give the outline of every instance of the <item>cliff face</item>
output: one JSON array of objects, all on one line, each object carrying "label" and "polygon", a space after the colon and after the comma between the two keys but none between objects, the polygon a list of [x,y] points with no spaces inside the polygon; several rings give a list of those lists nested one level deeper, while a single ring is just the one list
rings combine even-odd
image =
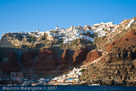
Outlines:
[{"label": "cliff face", "polygon": [[[126,29],[121,28],[125,28],[131,19],[130,20],[126,20],[122,22],[115,32],[108,35],[100,38],[96,38],[96,40],[94,44],[90,44],[91,46],[86,45],[84,48],[81,44],[81,40],[77,40],[73,42],[72,41],[73,45],[71,44],[66,44],[67,46],[63,45],[58,47],[59,46],[54,46],[47,49],[48,48],[39,49],[42,47],[46,45],[50,46],[54,44],[56,45],[58,41],[52,42],[54,41],[50,41],[50,42],[45,40],[46,43],[41,42],[41,40],[38,41],[44,44],[38,44],[38,43],[33,46],[34,48],[33,50],[37,49],[39,51],[33,51],[30,49],[24,49],[23,53],[18,52],[14,52],[17,50],[21,50],[22,49],[8,50],[5,54],[2,52],[0,52],[0,63],[1,61],[0,67],[4,73],[7,73],[20,71],[20,66],[18,61],[20,61],[26,70],[30,70],[30,69],[35,72],[40,71],[40,72],[45,71],[49,71],[47,72],[53,71],[57,73],[57,71],[63,71],[70,68],[86,63],[90,64],[92,62],[96,59],[102,56],[103,58],[98,62],[94,64],[89,65],[86,70],[80,78],[80,80],[86,80],[88,84],[92,82],[89,81],[91,80],[96,83],[103,84],[113,85],[124,84],[132,85],[136,84],[135,79],[136,81],[136,24]],[[94,45],[96,44],[98,49],[106,50],[109,54],[103,57],[101,52],[95,50],[91,51],[89,51],[95,48]],[[11,39],[7,36],[8,37],[4,37],[2,41],[6,40],[12,40],[12,37]],[[83,44],[88,41],[86,41],[82,40],[82,45]],[[16,55],[20,55],[21,59]]]},{"label": "cliff face", "polygon": [[123,35],[126,35],[129,31],[134,30],[135,30],[136,26],[135,28],[136,24],[136,23],[135,21],[133,25],[130,25],[130,27],[126,28],[130,22],[131,21],[133,20],[136,21],[136,17],[133,18],[124,20],[117,26],[117,28],[112,32],[107,34],[107,36],[99,37],[95,38],[95,44],[96,44],[98,49],[104,50],[107,51],[107,47],[105,47],[105,45],[110,43],[114,41],[116,42],[117,41],[121,41],[119,39],[123,37],[125,36]]},{"label": "cliff face", "polygon": [[24,65],[26,69],[28,69],[32,68],[33,64],[35,63],[36,57],[37,56],[35,52],[31,51],[25,51],[21,56],[21,61],[23,65]]},{"label": "cliff face", "polygon": [[131,46],[136,44],[135,40],[136,42],[136,31],[134,30],[132,30],[129,32],[124,36],[115,40],[112,42],[106,45],[108,48],[108,50],[109,54],[111,50],[116,47],[121,50],[122,49],[126,47],[131,47]]},{"label": "cliff face", "polygon": [[[135,25],[126,30],[129,31],[124,35],[121,37],[117,38],[113,41],[107,44],[106,46],[109,53],[109,54],[104,57],[97,63],[90,66],[88,66],[88,68],[80,78],[82,80],[86,80],[88,84],[92,83],[98,83],[104,85],[136,85],[136,51],[136,30]],[[91,82],[90,81],[91,79]]]},{"label": "cliff face", "polygon": [[[86,80],[88,84],[93,83],[98,83],[102,85],[136,85],[136,81],[135,83],[136,77],[136,60],[123,60],[113,59],[109,56],[107,56],[97,63],[89,67],[88,68],[83,74],[80,78],[82,80]],[[93,82],[90,82],[91,81]]]},{"label": "cliff face", "polygon": [[[7,48],[0,48],[1,52],[0,50],[0,68],[2,69],[3,73],[8,73],[16,71],[24,70],[29,71],[29,70],[36,71],[55,71],[57,68],[58,72],[59,70],[63,70],[67,69],[71,67],[75,67],[71,64],[75,63],[77,63],[73,65],[81,64],[84,60],[85,62],[86,55],[89,51],[88,48],[84,48],[77,51],[76,50],[74,55],[73,53],[75,51],[67,49],[65,50],[55,47],[57,48],[41,49],[25,49]],[[73,61],[73,56],[74,58],[75,61]],[[76,53],[79,55],[75,55]],[[85,56],[80,56],[83,55]],[[81,58],[83,59],[80,59]]]},{"label": "cliff face", "polygon": [[34,69],[38,71],[38,70],[41,71],[49,71],[54,70],[57,66],[57,59],[56,61],[53,55],[53,52],[55,52],[48,49],[43,49],[39,51],[39,54],[37,59],[34,65]]},{"label": "cliff face", "polygon": [[23,41],[22,35],[16,34],[17,33],[13,34],[7,34],[9,33],[5,34],[4,34],[1,39],[0,42],[0,47],[14,47],[22,45],[30,45],[31,43],[30,42],[26,40],[27,41]]},{"label": "cliff face", "polygon": [[102,57],[102,53],[98,51],[92,50],[94,51],[90,51],[87,55],[86,58],[86,62],[90,61],[90,62],[100,57],[101,55]]},{"label": "cliff face", "polygon": [[60,69],[63,70],[68,68],[69,66],[70,68],[71,62],[71,61],[69,57],[69,52],[71,52],[67,49],[65,50],[64,50],[61,56],[59,66],[60,64]]},{"label": "cliff face", "polygon": [[89,51],[87,47],[83,48],[80,50],[75,51],[73,55],[73,65],[76,65],[84,61],[86,57],[86,56]]},{"label": "cliff face", "polygon": [[16,59],[16,56],[14,51],[10,51],[6,53],[3,59],[3,62],[1,64],[1,68],[2,72],[8,73],[12,72],[16,72],[20,71],[20,69]]}]

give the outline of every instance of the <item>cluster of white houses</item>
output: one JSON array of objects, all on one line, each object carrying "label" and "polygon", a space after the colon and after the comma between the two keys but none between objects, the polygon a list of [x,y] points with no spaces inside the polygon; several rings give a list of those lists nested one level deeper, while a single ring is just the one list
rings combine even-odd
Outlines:
[{"label": "cluster of white houses", "polygon": [[27,34],[34,36],[37,38],[44,35],[45,34],[49,35],[47,36],[53,38],[57,38],[59,40],[63,40],[63,44],[67,43],[71,43],[74,40],[79,39],[83,39],[91,41],[94,41],[94,37],[88,36],[88,34],[93,35],[91,34],[97,33],[98,35],[98,37],[106,36],[106,31],[104,30],[107,30],[113,32],[114,32],[114,31],[117,27],[118,26],[112,23],[114,22],[110,22],[106,23],[102,22],[99,24],[94,24],[93,26],[87,25],[83,26],[85,27],[78,26],[76,27],[72,26],[69,28],[58,28],[58,26],[56,26],[56,29],[52,30],[54,29],[49,30],[51,31],[39,32],[39,30],[36,30],[36,32],[30,32],[26,33],[21,31],[22,32],[16,33],[9,33],[15,36],[22,35],[23,38],[27,40],[28,39]]},{"label": "cluster of white houses", "polygon": [[[73,70],[68,73],[61,76],[58,76],[53,78],[49,78],[45,77],[47,78],[42,78],[34,79],[30,77],[30,74],[29,74],[25,76],[24,76],[23,72],[11,72],[10,76],[8,75],[4,75],[4,73],[2,78],[0,75],[0,85],[16,85],[14,84],[19,85],[41,85],[39,84],[43,85],[50,84],[48,85],[55,84],[62,85],[66,85],[75,83],[76,84],[80,83],[79,77],[82,75],[82,71],[81,73],[82,68],[74,68]],[[3,74],[1,73],[0,73],[1,75]]]},{"label": "cluster of white houses", "polygon": [[95,30],[95,31],[98,35],[98,37],[106,36],[107,34],[105,30],[107,30],[113,32],[114,32],[115,29],[116,31],[117,25],[115,24],[112,23],[114,22],[110,22],[106,23],[102,22],[99,24],[93,24],[95,25],[91,28]]},{"label": "cluster of white houses", "polygon": [[72,82],[79,83],[80,82],[79,78],[82,74],[81,70],[83,69],[81,68],[75,68],[67,74],[64,74],[64,75],[52,78],[50,82],[49,83],[49,84],[53,84],[58,83],[59,84],[60,83],[64,83],[62,84],[67,83],[74,83]]},{"label": "cluster of white houses", "polygon": [[67,29],[61,28],[59,29],[57,25],[55,30],[52,29],[49,31],[44,32],[49,36],[52,37],[56,37],[57,35],[58,39],[63,39],[63,43],[65,44],[66,43],[70,43],[74,40],[79,39],[83,39],[91,41],[94,41],[94,38],[86,35],[86,33],[89,33],[90,35],[95,33],[95,31],[98,35],[98,37],[106,36],[106,32],[105,30],[111,31],[111,32],[115,30],[117,27],[118,26],[112,23],[114,22],[103,23],[103,22],[99,24],[94,24],[94,26],[86,25],[84,27],[78,26],[76,27],[72,26],[69,28],[65,28]]}]

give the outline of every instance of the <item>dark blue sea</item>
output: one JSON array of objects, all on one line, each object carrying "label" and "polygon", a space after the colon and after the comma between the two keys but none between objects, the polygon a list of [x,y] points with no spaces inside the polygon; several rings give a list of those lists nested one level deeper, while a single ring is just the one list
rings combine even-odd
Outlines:
[{"label": "dark blue sea", "polygon": [[136,87],[130,86],[84,86],[80,85],[80,86],[69,85],[67,86],[2,86],[0,87],[0,91],[136,91]]}]

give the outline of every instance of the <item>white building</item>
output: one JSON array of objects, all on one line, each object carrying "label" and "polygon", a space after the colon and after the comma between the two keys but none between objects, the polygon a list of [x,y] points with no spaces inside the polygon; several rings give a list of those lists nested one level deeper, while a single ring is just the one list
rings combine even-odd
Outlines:
[{"label": "white building", "polygon": [[[90,41],[92,41],[93,43],[94,39],[95,38],[90,37],[92,34],[97,33],[98,35],[98,37],[106,36],[107,34],[108,33],[104,30],[106,29],[110,31],[111,32],[113,32],[115,29],[117,25],[114,25],[113,22],[110,22],[106,23],[102,22],[99,24],[94,24],[94,26],[86,25],[84,27],[78,26],[77,27],[71,26],[70,28],[66,28],[65,30],[65,28],[61,28],[59,29],[57,25],[55,30],[51,29],[50,31],[40,32],[38,31],[40,30],[36,30],[36,32],[31,32],[27,33],[29,34],[38,38],[38,37],[42,36],[46,33],[50,39],[58,38],[56,39],[60,40],[63,39],[63,44],[67,43],[71,43],[73,41],[77,39],[84,39]],[[131,21],[129,25],[134,23],[134,19],[133,21]],[[88,35],[89,33],[90,35],[90,36]]]},{"label": "white building", "polygon": [[37,29],[36,32],[39,32],[39,29]]},{"label": "white building", "polygon": [[56,31],[58,28],[58,26],[56,26]]},{"label": "white building", "polygon": [[133,18],[126,27],[125,29],[126,29],[135,24],[135,19]]}]

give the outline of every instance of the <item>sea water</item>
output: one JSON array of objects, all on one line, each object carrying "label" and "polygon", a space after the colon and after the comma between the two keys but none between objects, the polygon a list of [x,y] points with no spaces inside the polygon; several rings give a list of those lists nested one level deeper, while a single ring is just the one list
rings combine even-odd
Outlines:
[{"label": "sea water", "polygon": [[90,86],[76,85],[69,85],[67,86],[2,86],[0,87],[0,91],[136,91],[136,87],[132,86]]}]

